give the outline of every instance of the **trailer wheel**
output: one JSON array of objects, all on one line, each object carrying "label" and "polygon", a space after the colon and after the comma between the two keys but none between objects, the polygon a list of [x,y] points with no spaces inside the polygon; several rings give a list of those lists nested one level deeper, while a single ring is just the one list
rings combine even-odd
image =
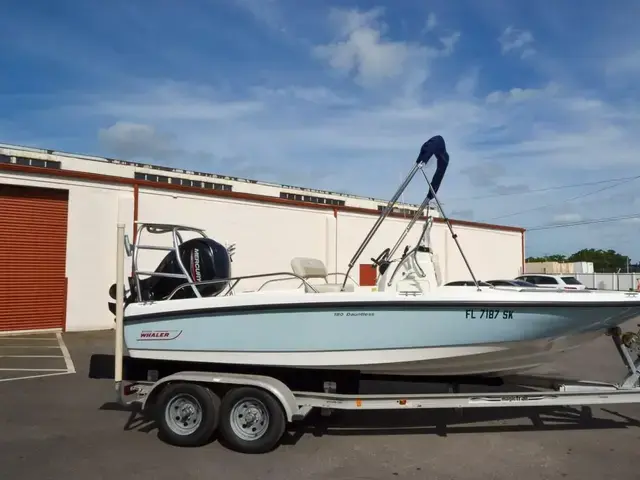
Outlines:
[{"label": "trailer wheel", "polygon": [[251,387],[240,387],[231,390],[223,397],[220,412],[220,433],[230,448],[241,453],[264,453],[274,449],[282,437],[286,427],[286,418],[281,404],[274,396],[262,389]]},{"label": "trailer wheel", "polygon": [[209,441],[218,425],[221,400],[217,395],[208,388],[197,384],[183,383],[170,384],[162,390],[157,401],[157,407],[159,430],[168,443],[176,446],[189,447],[201,446]]}]

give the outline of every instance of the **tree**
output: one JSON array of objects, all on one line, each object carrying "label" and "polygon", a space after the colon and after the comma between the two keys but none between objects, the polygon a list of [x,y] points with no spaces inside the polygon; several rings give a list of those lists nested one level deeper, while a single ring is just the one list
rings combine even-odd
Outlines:
[{"label": "tree", "polygon": [[554,255],[546,255],[542,257],[527,257],[526,261],[529,262],[566,262],[568,258],[564,255],[556,254]]},{"label": "tree", "polygon": [[594,266],[594,270],[598,272],[614,272],[619,269],[626,271],[627,265],[630,264],[630,257],[621,254],[613,250],[591,249],[583,249],[568,256],[557,254],[539,257],[529,257],[525,260],[530,263],[537,262],[592,262]]},{"label": "tree", "polygon": [[540,257],[529,257],[525,260],[528,262],[566,262],[567,260],[566,256],[565,255],[557,254],[553,254],[555,255],[551,255]]},{"label": "tree", "polygon": [[591,249],[584,249],[575,253],[569,257],[568,261],[573,262],[593,262],[595,271],[609,272],[613,272],[619,269],[626,270],[627,266],[630,262],[630,257],[620,254],[613,250]]}]

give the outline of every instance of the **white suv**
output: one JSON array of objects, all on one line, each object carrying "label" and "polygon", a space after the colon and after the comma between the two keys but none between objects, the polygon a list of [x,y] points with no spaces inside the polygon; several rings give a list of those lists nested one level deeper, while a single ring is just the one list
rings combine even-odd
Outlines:
[{"label": "white suv", "polygon": [[570,275],[535,274],[527,274],[516,277],[516,279],[526,281],[532,283],[541,288],[559,289],[572,290],[585,290],[587,287],[574,277]]}]

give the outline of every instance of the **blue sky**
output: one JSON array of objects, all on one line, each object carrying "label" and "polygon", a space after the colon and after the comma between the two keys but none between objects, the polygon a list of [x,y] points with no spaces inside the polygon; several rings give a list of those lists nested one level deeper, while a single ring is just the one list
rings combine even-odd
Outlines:
[{"label": "blue sky", "polygon": [[[31,1],[4,0],[0,24],[3,39],[0,45],[0,141],[133,160],[379,197],[389,198],[413,162],[422,143],[436,133],[444,136],[452,159],[440,193],[450,217],[529,227],[538,227],[640,213],[640,180],[626,179],[640,173],[640,33],[635,23],[640,16],[640,2],[621,0],[606,5],[589,0],[540,3],[512,0],[462,1],[195,0]],[[640,218],[608,223],[530,231],[527,236],[527,254],[570,253],[581,248],[613,248],[640,261]],[[420,202],[422,185],[416,181],[405,200]],[[579,184],[570,188],[547,188]]]}]

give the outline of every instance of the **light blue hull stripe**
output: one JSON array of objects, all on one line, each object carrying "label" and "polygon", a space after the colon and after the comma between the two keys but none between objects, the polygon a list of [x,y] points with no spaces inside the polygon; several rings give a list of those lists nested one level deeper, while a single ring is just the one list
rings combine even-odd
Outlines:
[{"label": "light blue hull stripe", "polygon": [[494,343],[543,339],[601,330],[619,324],[640,314],[640,308],[632,308],[620,317],[621,308],[542,308],[471,309],[435,308],[418,310],[392,309],[381,311],[370,309],[359,309],[349,313],[337,309],[289,310],[228,314],[205,314],[182,317],[126,321],[125,326],[125,341],[128,348],[194,351],[212,350],[217,351],[259,351],[300,352],[415,348]]}]

